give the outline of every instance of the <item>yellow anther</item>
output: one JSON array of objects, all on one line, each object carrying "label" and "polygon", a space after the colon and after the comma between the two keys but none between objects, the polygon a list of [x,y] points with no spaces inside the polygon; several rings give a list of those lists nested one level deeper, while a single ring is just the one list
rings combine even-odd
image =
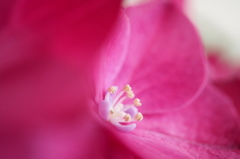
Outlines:
[{"label": "yellow anther", "polygon": [[135,97],[135,96],[133,92],[134,91],[127,91],[129,92],[125,92],[127,93],[127,97],[131,99]]},{"label": "yellow anther", "polygon": [[113,114],[115,112],[112,110],[110,110],[110,114]]},{"label": "yellow anther", "polygon": [[128,84],[124,86],[124,91],[127,92],[131,91],[132,89],[129,84]]},{"label": "yellow anther", "polygon": [[143,104],[139,101],[141,100],[137,98],[135,99],[134,100],[134,105],[137,106],[141,106]]},{"label": "yellow anther", "polygon": [[139,111],[135,116],[134,118],[139,121],[141,121],[143,118],[143,116]]},{"label": "yellow anther", "polygon": [[117,92],[116,91],[116,87],[112,86],[108,88],[108,92],[113,93]]},{"label": "yellow anther", "polygon": [[129,114],[127,114],[122,118],[127,122],[131,121],[131,115]]}]

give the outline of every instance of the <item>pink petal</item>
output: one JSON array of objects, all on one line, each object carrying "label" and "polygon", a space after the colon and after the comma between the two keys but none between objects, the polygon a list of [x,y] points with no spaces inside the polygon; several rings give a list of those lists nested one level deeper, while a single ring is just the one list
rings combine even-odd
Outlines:
[{"label": "pink petal", "polygon": [[0,30],[8,23],[9,19],[9,17],[11,14],[12,9],[16,0],[3,0],[1,1],[0,2]]},{"label": "pink petal", "polygon": [[1,103],[0,112],[0,123],[5,123],[7,128],[12,126],[32,123],[50,118],[63,118],[66,116],[72,116],[84,114],[88,107],[85,107],[87,101],[90,100],[91,95],[89,93],[88,88],[90,84],[86,74],[81,73],[81,70],[54,60],[46,60],[42,59],[35,63],[31,63],[10,72],[1,75],[0,86],[1,87],[0,94]]},{"label": "pink petal", "polygon": [[234,104],[235,105],[235,109],[236,109],[238,113],[238,118],[240,122],[240,93],[239,92],[240,88],[240,80],[237,78],[232,79],[231,81],[227,81],[223,82],[224,81],[218,81],[214,82],[215,86],[217,86],[222,92],[224,94],[229,97]]},{"label": "pink petal", "polygon": [[132,150],[136,153],[138,153],[141,158],[159,158],[176,159],[174,158],[183,159],[203,158],[206,159],[223,159],[227,158],[231,159],[240,158],[240,152],[238,148],[230,147],[221,147],[201,144],[180,139],[157,133],[151,131],[141,130],[137,130],[132,134],[122,134],[121,136]]},{"label": "pink petal", "polygon": [[107,40],[108,43],[106,45],[103,50],[104,50],[104,55],[102,60],[103,69],[104,73],[103,76],[104,88],[105,90],[113,84],[112,81],[117,78],[118,73],[121,71],[123,65],[125,60],[128,53],[129,44],[130,36],[130,23],[128,18],[123,11],[121,14],[115,27],[111,33],[111,34]]},{"label": "pink petal", "polygon": [[58,1],[54,0],[44,0],[46,1],[39,0],[35,1],[27,0],[17,0],[11,10],[7,10],[10,12],[6,23],[0,31],[0,49],[1,53],[0,58],[0,69],[8,69],[11,67],[19,67],[19,65],[23,65],[27,62],[35,60],[39,58],[39,54],[48,54],[48,56],[55,56],[61,60],[75,65],[79,65],[82,67],[89,64],[92,59],[94,53],[99,52],[99,48],[103,42],[111,28],[118,14],[120,5],[120,1],[112,1],[108,0],[104,1],[95,1],[95,0],[84,2],[86,1],[78,0],[71,1],[63,0]]},{"label": "pink petal", "polygon": [[12,131],[0,136],[1,141],[0,145],[1,159],[64,159],[87,158],[98,158],[102,159],[109,158],[118,159],[125,158],[129,159],[137,156],[118,141],[114,136],[114,135],[100,127],[89,115],[84,117],[76,118],[70,121],[48,121],[42,125],[38,126],[33,126],[31,130],[26,133],[23,129]]},{"label": "pink petal", "polygon": [[[129,16],[131,27],[131,36],[128,53],[121,70],[115,80],[108,83],[109,86],[114,85],[119,85],[120,89],[124,84],[130,83],[136,93],[136,96],[142,100],[143,105],[139,110],[145,113],[157,113],[182,107],[193,101],[202,90],[206,80],[204,52],[200,41],[193,27],[180,10],[170,1],[154,1],[143,5],[127,9],[127,15]],[[118,51],[119,58],[123,58],[125,52]],[[116,67],[118,67],[123,64],[116,60]],[[110,57],[115,56],[115,52],[110,52],[114,55],[109,55]]]},{"label": "pink petal", "polygon": [[93,66],[98,58],[101,54],[99,50],[114,23],[119,11],[120,1],[86,1],[88,2],[62,0],[58,1],[52,0],[39,1],[19,0],[15,4],[4,26],[0,31],[0,100],[0,121],[7,127],[13,124],[29,124],[50,117],[50,118],[66,116],[80,112],[86,112],[85,108],[86,102],[93,101],[92,89],[93,87],[92,81]]},{"label": "pink petal", "polygon": [[208,86],[199,97],[198,99],[189,106],[181,110],[169,113],[165,113],[161,115],[146,115],[143,121],[139,122],[137,129],[151,130],[151,131],[163,133],[193,141],[214,145],[233,146],[239,145],[240,141],[240,136],[239,138],[240,130],[240,125],[239,118],[235,109],[231,102],[228,98],[210,86]]}]

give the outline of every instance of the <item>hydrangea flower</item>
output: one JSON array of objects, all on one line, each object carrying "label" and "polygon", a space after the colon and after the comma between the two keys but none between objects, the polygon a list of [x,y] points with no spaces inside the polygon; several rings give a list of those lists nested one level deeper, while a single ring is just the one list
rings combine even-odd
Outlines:
[{"label": "hydrangea flower", "polygon": [[[239,152],[238,148],[239,142],[239,122],[235,113],[231,101],[227,98],[206,80],[205,65],[207,62],[203,56],[204,52],[200,41],[191,25],[181,12],[181,8],[173,2],[168,1],[160,2],[155,1],[148,4],[126,9],[126,13],[129,18],[131,31],[130,39],[127,54],[125,60],[121,64],[121,58],[114,56],[115,50],[111,52],[109,51],[103,65],[107,73],[101,76],[104,82],[102,91],[103,95],[99,97],[99,101],[103,100],[108,87],[118,85],[118,88],[124,88],[124,83],[130,83],[134,91],[136,91],[135,96],[140,99],[142,104],[139,111],[143,114],[144,118],[131,133],[119,134],[120,138],[126,142],[130,149],[144,158],[157,158],[161,157],[174,158],[216,158],[235,157],[239,156]],[[124,40],[116,43],[121,44],[128,40]],[[190,94],[184,91],[193,90]],[[125,35],[121,31],[119,35]],[[114,65],[116,70],[111,66]],[[182,99],[187,96],[186,100]],[[221,150],[217,149],[221,146]],[[120,36],[117,36],[118,41]],[[126,49],[121,48],[121,51]],[[178,42],[185,41],[182,43]]]},{"label": "hydrangea flower", "polygon": [[[31,31],[21,45],[17,41],[10,53],[18,55],[17,62],[9,56],[9,62],[5,64],[1,72],[2,78],[0,96],[2,100],[1,116],[2,128],[1,136],[4,147],[2,151],[5,158],[69,158],[182,158],[237,158],[240,154],[238,149],[239,141],[239,123],[232,108],[232,104],[207,81],[206,62],[202,45],[194,28],[182,12],[181,6],[174,1],[160,0],[123,10],[108,37],[107,35],[117,14],[112,14],[111,19],[103,18],[113,11],[117,13],[118,7],[109,1],[105,3],[92,1],[87,8],[83,1],[58,3],[58,7],[54,1],[48,1],[41,5],[35,2],[23,1],[13,9],[17,12],[11,16],[10,26],[15,26],[20,37]],[[45,53],[37,56],[21,55],[28,52],[37,51]],[[94,30],[97,24],[102,25],[101,29]],[[7,39],[10,33],[4,32],[6,36],[1,38]],[[4,40],[8,42],[13,40]]]}]

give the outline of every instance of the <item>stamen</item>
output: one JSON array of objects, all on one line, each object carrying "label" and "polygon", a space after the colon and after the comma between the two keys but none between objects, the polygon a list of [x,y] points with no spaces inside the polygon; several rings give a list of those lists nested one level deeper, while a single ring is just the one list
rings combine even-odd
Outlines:
[{"label": "stamen", "polygon": [[124,91],[127,92],[132,90],[132,89],[129,84],[128,84],[124,86]]},{"label": "stamen", "polygon": [[134,105],[137,106],[141,106],[143,104],[139,101],[141,100],[137,98],[135,99],[134,100]]},{"label": "stamen", "polygon": [[126,84],[124,87],[120,92],[115,95],[115,94],[118,90],[118,86],[112,86],[108,88],[107,92],[103,101],[99,103],[99,115],[104,119],[110,122],[117,128],[124,131],[129,131],[133,130],[136,126],[137,125],[133,122],[140,121],[143,119],[143,116],[138,110],[136,107],[143,105],[142,104],[140,100],[141,99],[135,98],[132,102],[126,99],[133,99],[135,96],[130,85]]},{"label": "stamen", "polygon": [[126,114],[123,118],[124,118],[126,122],[128,122],[132,119],[131,118],[130,114]]},{"label": "stamen", "polygon": [[108,92],[111,93],[115,93],[116,91],[116,87],[112,86],[108,88]]},{"label": "stamen", "polygon": [[135,118],[136,120],[141,121],[143,119],[143,115],[139,112],[135,115]]},{"label": "stamen", "polygon": [[131,99],[135,97],[134,93],[132,92],[134,91],[129,90],[131,91],[125,92],[127,93],[127,97]]},{"label": "stamen", "polygon": [[[124,91],[122,91],[114,98],[113,103],[115,105],[117,104],[117,101],[119,103],[118,101],[121,101],[121,104],[123,100],[125,100],[125,99],[122,99],[122,98],[125,98],[121,96],[124,94]],[[122,97],[122,98],[121,97]],[[121,99],[120,98],[121,98]]]}]

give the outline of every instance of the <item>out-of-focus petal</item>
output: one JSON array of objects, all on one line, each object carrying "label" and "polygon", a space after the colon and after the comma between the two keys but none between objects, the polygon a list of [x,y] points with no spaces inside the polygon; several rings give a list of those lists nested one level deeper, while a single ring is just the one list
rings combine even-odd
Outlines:
[{"label": "out-of-focus petal", "polygon": [[84,67],[84,65],[89,64],[91,59],[93,59],[93,53],[95,56],[114,23],[119,11],[121,1],[111,1],[107,0],[103,1],[86,1],[82,0],[78,1],[76,0],[72,1],[62,0],[58,1],[54,0],[37,1],[19,0],[15,3],[6,25],[1,29],[0,36],[0,49],[1,53],[0,57],[1,69],[5,69],[11,67],[18,67],[23,63],[35,60],[38,56],[43,54],[56,57],[63,61]]},{"label": "out-of-focus petal", "polygon": [[237,113],[234,107],[228,98],[215,89],[210,86],[208,86],[199,97],[195,102],[193,102],[190,106],[178,111],[169,113],[165,113],[161,115],[146,115],[143,121],[138,124],[138,129],[150,130],[153,131],[163,133],[177,137],[183,138],[188,140],[195,141],[212,145],[220,145],[229,147],[234,146],[238,146],[240,142],[240,136],[239,138],[240,128],[240,123],[238,119]]},{"label": "out-of-focus petal", "polygon": [[230,81],[235,78],[237,70],[237,66],[233,65],[229,63],[221,57],[222,56],[218,54],[220,53],[215,52],[211,52],[210,54],[209,52],[208,58],[209,72],[210,76],[213,81],[218,81],[218,82],[222,81],[223,82]]},{"label": "out-of-focus petal", "polygon": [[90,99],[90,95],[88,89],[89,85],[87,75],[75,68],[66,64],[52,60],[48,59],[49,60],[40,59],[35,63],[31,63],[21,67],[14,71],[6,73],[1,76],[0,88],[1,87],[0,93],[1,105],[0,118],[0,122],[5,122],[9,127],[13,126],[9,123],[16,124],[28,124],[37,120],[44,120],[44,118],[53,118],[57,116],[59,117],[71,114],[85,113],[86,109],[88,108],[83,105]]},{"label": "out-of-focus petal", "polygon": [[227,96],[231,99],[234,104],[236,109],[238,112],[239,118],[238,118],[240,122],[240,80],[236,78],[234,79],[230,80],[232,81],[227,81],[223,82],[219,81],[214,82],[215,85]]},{"label": "out-of-focus petal", "polygon": [[1,0],[0,3],[0,30],[9,22],[9,18],[11,14],[14,4],[17,1],[15,0]]},{"label": "out-of-focus petal", "polygon": [[93,119],[88,113],[79,117],[75,117],[74,119],[70,120],[57,121],[51,120],[46,121],[39,126],[33,126],[29,132],[23,129],[19,129],[17,132],[19,133],[9,133],[3,134],[1,133],[0,137],[1,141],[0,145],[1,159],[51,159],[55,158],[60,159],[91,158],[97,158],[101,159],[110,158],[116,159],[127,158],[132,158],[136,155],[124,146],[113,134],[108,131],[104,129],[97,123]]},{"label": "out-of-focus petal", "polygon": [[[119,85],[121,87],[125,84],[129,83],[136,92],[136,96],[140,98],[144,106],[140,108],[145,113],[149,113],[153,112],[157,113],[178,108],[190,103],[201,92],[206,80],[204,52],[201,43],[193,27],[174,3],[170,1],[154,1],[140,6],[129,8],[126,11],[129,17],[131,26],[131,36],[128,53],[123,66],[116,79],[108,84],[111,85]],[[125,55],[118,55],[120,59]]]},{"label": "out-of-focus petal", "polygon": [[82,105],[86,104],[87,100],[93,100],[91,93],[93,65],[95,61],[101,55],[100,48],[107,36],[118,15],[120,3],[119,1],[86,1],[71,1],[63,0],[57,1],[53,0],[45,1],[38,1],[19,0],[15,4],[6,25],[0,31],[0,84],[1,122],[7,122],[4,124],[11,122],[28,123],[42,118],[56,115],[60,116],[74,112],[85,111]]}]

